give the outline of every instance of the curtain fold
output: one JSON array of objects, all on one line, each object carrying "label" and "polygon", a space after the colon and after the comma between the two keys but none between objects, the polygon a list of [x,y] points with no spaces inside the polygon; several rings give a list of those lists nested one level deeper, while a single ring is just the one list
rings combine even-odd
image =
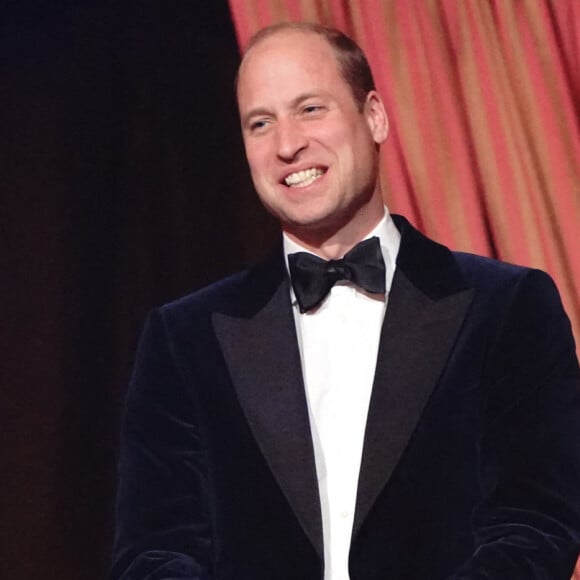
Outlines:
[{"label": "curtain fold", "polygon": [[365,49],[391,120],[391,135],[382,150],[381,174],[386,203],[392,211],[402,213],[428,235],[456,249],[477,253],[549,271],[558,285],[578,343],[580,338],[580,247],[578,229],[580,215],[580,2],[573,0],[323,0],[229,0],[239,44],[243,47],[251,35],[263,26],[283,20],[309,20],[338,27],[351,36]]}]

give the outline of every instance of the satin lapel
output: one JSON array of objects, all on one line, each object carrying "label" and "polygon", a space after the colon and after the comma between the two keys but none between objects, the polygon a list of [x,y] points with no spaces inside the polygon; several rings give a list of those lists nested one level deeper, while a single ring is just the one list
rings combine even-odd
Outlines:
[{"label": "satin lapel", "polygon": [[[446,265],[452,254],[444,249],[449,259],[440,260],[439,279],[431,278],[431,296],[412,282],[406,272],[413,272],[417,255],[413,254],[408,264],[405,258],[410,248],[404,248],[405,238],[404,232],[400,254],[403,263],[398,265],[381,334],[378,358],[365,435],[364,447],[359,481],[353,535],[357,533],[377,497],[387,483],[408,443],[429,398],[437,383],[473,297],[473,291],[457,283],[458,273],[452,269],[446,284],[442,284],[440,276],[446,273]],[[435,255],[430,255],[428,245],[437,246],[424,238],[412,251],[427,250],[427,259],[445,255],[438,245]]]},{"label": "satin lapel", "polygon": [[[299,353],[287,282],[281,281],[265,305],[250,315],[243,316],[220,313],[214,314],[214,329],[220,344],[241,405],[257,442],[276,479],[309,539],[321,557],[323,553],[321,516],[313,448]],[[260,288],[252,285],[255,294]]]}]

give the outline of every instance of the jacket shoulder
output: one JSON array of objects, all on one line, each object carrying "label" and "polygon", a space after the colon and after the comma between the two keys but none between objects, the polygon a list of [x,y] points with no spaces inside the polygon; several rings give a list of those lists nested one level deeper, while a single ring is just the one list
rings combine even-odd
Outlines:
[{"label": "jacket shoulder", "polygon": [[248,317],[262,308],[279,286],[288,279],[281,248],[276,247],[266,258],[256,265],[250,268],[234,274],[166,304],[159,309],[163,317],[169,321],[199,319],[197,320],[209,319],[214,313],[219,312],[241,317]]},{"label": "jacket shoulder", "polygon": [[464,252],[454,252],[452,254],[467,284],[476,288],[493,290],[501,292],[510,287],[518,286],[522,283],[526,285],[545,287],[555,287],[553,280],[546,272],[535,268],[514,264],[496,259]]},{"label": "jacket shoulder", "polygon": [[249,274],[249,270],[245,270],[236,273],[167,303],[161,306],[159,309],[163,315],[171,317],[204,312],[211,312],[219,310],[228,305],[232,299],[239,295]]}]

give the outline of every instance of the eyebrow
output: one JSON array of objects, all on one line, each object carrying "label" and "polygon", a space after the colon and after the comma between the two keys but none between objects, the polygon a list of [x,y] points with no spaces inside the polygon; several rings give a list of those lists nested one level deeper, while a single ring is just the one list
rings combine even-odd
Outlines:
[{"label": "eyebrow", "polygon": [[[245,114],[242,120],[243,125],[247,125],[251,118],[258,116],[266,115],[270,115],[272,114],[270,110],[264,107],[256,107]],[[295,108],[303,102],[309,99],[314,98],[320,98],[322,94],[318,93],[311,93],[304,93],[294,98],[290,103],[290,108]]]}]

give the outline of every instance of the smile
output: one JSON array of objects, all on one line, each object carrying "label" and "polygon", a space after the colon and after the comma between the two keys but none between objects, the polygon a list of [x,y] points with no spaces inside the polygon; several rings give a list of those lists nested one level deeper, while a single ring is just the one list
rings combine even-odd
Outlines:
[{"label": "smile", "polygon": [[289,174],[284,180],[285,184],[290,187],[305,187],[311,184],[318,179],[325,173],[322,169],[318,168],[312,168],[300,171]]}]

